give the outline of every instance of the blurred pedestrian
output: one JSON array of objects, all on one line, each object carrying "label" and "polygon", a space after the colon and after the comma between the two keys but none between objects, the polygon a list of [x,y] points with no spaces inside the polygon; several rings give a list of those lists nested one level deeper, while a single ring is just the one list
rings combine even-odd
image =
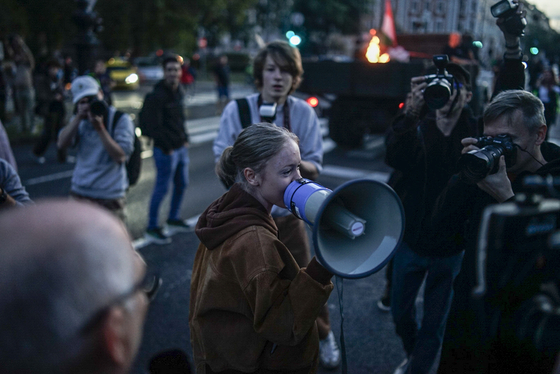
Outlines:
[{"label": "blurred pedestrian", "polygon": [[6,122],[7,118],[6,115],[6,107],[8,95],[8,83],[4,66],[4,61],[6,58],[6,49],[4,46],[4,40],[0,37],[0,122]]},{"label": "blurred pedestrian", "polygon": [[194,96],[195,89],[196,71],[191,65],[190,59],[184,57],[182,68],[181,83],[185,92],[186,96]]},{"label": "blurred pedestrian", "polygon": [[107,70],[105,62],[102,60],[96,60],[93,71],[91,75],[93,77],[98,81],[103,92],[104,98],[108,105],[112,105],[113,102],[112,97],[112,89],[116,84],[111,78]]},{"label": "blurred pedestrian", "polygon": [[129,372],[141,342],[143,326],[149,302],[155,295],[161,283],[159,277],[146,272],[146,265],[138,253],[133,250],[126,228],[107,212],[91,204],[51,199],[29,207],[0,213],[0,297],[2,301],[0,309],[0,372],[7,374],[33,373],[58,374],[88,373],[95,374],[124,374]]},{"label": "blurred pedestrian", "polygon": [[71,82],[78,76],[78,72],[76,67],[74,65],[72,57],[70,55],[66,55],[64,58],[63,67],[63,82],[65,89],[65,90],[69,90],[71,86]]},{"label": "blurred pedestrian", "polygon": [[558,85],[558,80],[552,69],[549,68],[544,70],[540,78],[538,79],[536,93],[538,98],[543,102],[545,111],[544,113],[548,129],[546,138],[548,139],[551,128],[556,122],[558,106],[558,101],[560,92],[560,88]]},{"label": "blurred pedestrian", "polygon": [[[291,131],[298,136],[302,161],[299,169],[304,178],[315,180],[322,170],[323,152],[321,131],[316,113],[306,102],[291,95],[299,86],[303,72],[299,51],[285,42],[276,41],[270,43],[260,50],[254,60],[254,78],[260,93],[233,101],[226,106],[220,120],[220,129],[213,146],[215,161],[218,162],[224,150],[234,143],[241,131],[252,124],[267,121]],[[304,267],[309,263],[311,256],[309,240],[304,222],[293,215],[288,210],[275,206],[271,212],[279,232],[279,239],[288,249],[300,267]],[[341,360],[340,350],[330,326],[328,307],[325,303],[317,319],[320,342],[320,364],[326,368],[336,368]],[[261,114],[261,109],[267,112]]]},{"label": "blurred pedestrian", "polygon": [[[10,207],[27,205],[32,203],[27,192],[22,184],[19,176],[14,168],[4,159],[0,158],[0,211]],[[2,238],[3,242],[4,245],[4,238]]]},{"label": "blurred pedestrian", "polygon": [[228,59],[227,55],[221,55],[218,59],[213,71],[214,76],[216,84],[218,97],[217,104],[217,114],[221,115],[226,104],[229,102],[230,98],[229,88],[230,84],[230,69],[228,63]]},{"label": "blurred pedestrian", "polygon": [[0,119],[0,159],[6,160],[14,169],[17,173],[17,165],[10,143],[8,136],[4,127]]},{"label": "blurred pedestrian", "polygon": [[285,245],[278,239],[278,230],[270,214],[273,205],[285,208],[283,200],[284,191],[291,182],[302,177],[298,167],[301,161],[297,137],[285,128],[263,123],[252,125],[240,133],[233,145],[225,149],[215,170],[221,179],[234,183],[229,191],[210,205],[200,217],[196,227],[196,233],[201,242],[198,248],[193,267],[189,311],[189,323],[197,373],[294,373],[316,373],[319,350],[319,340],[316,319],[332,292],[331,275],[314,257],[302,270]]},{"label": "blurred pedestrian", "polygon": [[[188,174],[189,160],[188,143],[189,137],[186,129],[184,107],[184,92],[180,84],[182,70],[179,56],[174,55],[166,57],[163,61],[164,78],[154,86],[153,92],[146,95],[140,115],[140,127],[144,135],[152,138],[154,143],[153,153],[157,174],[149,209],[149,222],[144,236],[147,240],[156,244],[166,244],[171,242],[170,234],[181,231],[190,231],[191,227],[180,216],[180,212],[184,194],[188,185]],[[160,205],[168,192],[171,182],[173,182],[173,190],[170,209],[166,223],[166,230],[158,224]]]},{"label": "blurred pedestrian", "polygon": [[[57,59],[52,59],[46,63],[46,72],[36,78],[37,105],[36,113],[44,117],[44,123],[42,135],[37,141],[33,150],[35,156],[41,165],[46,161],[44,155],[50,142],[53,138],[57,139],[59,132],[64,125],[66,112],[64,104],[64,88],[62,82],[61,66]],[[60,163],[66,162],[66,149],[57,149],[57,158]]]},{"label": "blurred pedestrian", "polygon": [[72,146],[77,146],[76,164],[72,178],[70,196],[75,199],[82,199],[91,201],[108,209],[124,221],[125,194],[129,185],[127,175],[125,162],[134,149],[134,126],[128,114],[120,113],[113,107],[106,104],[103,100],[103,93],[97,81],[90,76],[80,76],[72,82],[72,94],[75,107],[75,114],[60,132],[57,144],[59,149],[66,149]]},{"label": "blurred pedestrian", "polygon": [[9,45],[11,58],[15,64],[15,69],[14,86],[17,111],[20,117],[20,128],[23,133],[29,133],[33,131],[34,127],[34,116],[35,94],[33,86],[33,70],[35,66],[35,61],[31,52],[20,35],[14,34],[9,37]]}]

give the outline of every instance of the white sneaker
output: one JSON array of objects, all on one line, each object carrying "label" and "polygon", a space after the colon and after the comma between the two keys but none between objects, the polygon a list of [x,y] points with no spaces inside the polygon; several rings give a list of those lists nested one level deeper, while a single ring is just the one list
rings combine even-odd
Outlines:
[{"label": "white sneaker", "polygon": [[322,367],[326,369],[333,369],[337,368],[340,364],[341,360],[341,353],[332,331],[330,331],[326,339],[320,340],[320,344],[319,361]]},{"label": "white sneaker", "polygon": [[406,357],[403,362],[398,366],[394,372],[394,374],[404,374],[406,371],[408,364],[408,360]]}]

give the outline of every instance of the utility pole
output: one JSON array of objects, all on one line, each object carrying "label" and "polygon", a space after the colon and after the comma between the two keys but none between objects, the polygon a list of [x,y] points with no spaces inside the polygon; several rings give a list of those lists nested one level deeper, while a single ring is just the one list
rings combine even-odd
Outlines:
[{"label": "utility pole", "polygon": [[75,39],[74,45],[76,49],[76,59],[78,67],[79,75],[83,75],[87,70],[91,69],[94,61],[96,47],[99,45],[99,41],[95,35],[95,32],[101,31],[101,25],[102,21],[92,9],[95,2],[94,0],[91,4],[88,0],[75,0],[77,8],[73,15],[73,19],[76,24],[78,29],[78,33]]}]

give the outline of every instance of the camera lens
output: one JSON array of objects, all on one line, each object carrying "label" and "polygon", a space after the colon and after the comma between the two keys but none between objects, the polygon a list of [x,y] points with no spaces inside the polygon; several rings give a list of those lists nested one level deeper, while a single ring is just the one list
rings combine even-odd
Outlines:
[{"label": "camera lens", "polygon": [[474,150],[462,155],[459,161],[459,164],[462,169],[463,176],[473,183],[477,183],[483,179],[488,175],[497,172],[499,165],[500,156],[504,153],[504,149],[498,146],[490,145],[478,150]]},{"label": "camera lens", "polygon": [[451,87],[449,82],[445,79],[436,79],[427,86],[424,91],[424,99],[428,107],[432,110],[436,110],[441,108],[449,101],[451,94]]},{"label": "camera lens", "polygon": [[98,100],[96,100],[90,103],[90,111],[92,115],[99,116],[105,116],[107,110],[107,106],[104,101]]}]

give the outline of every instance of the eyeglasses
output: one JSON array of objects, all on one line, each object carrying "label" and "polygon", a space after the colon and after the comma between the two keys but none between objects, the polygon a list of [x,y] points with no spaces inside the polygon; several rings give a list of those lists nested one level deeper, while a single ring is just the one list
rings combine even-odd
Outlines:
[{"label": "eyeglasses", "polygon": [[144,292],[149,302],[153,302],[162,283],[162,278],[157,274],[150,274],[146,273],[142,280],[135,284],[131,289],[115,298],[104,307],[96,312],[80,330],[80,334],[86,334],[103,319],[112,307],[121,303],[138,292],[139,291]]}]

